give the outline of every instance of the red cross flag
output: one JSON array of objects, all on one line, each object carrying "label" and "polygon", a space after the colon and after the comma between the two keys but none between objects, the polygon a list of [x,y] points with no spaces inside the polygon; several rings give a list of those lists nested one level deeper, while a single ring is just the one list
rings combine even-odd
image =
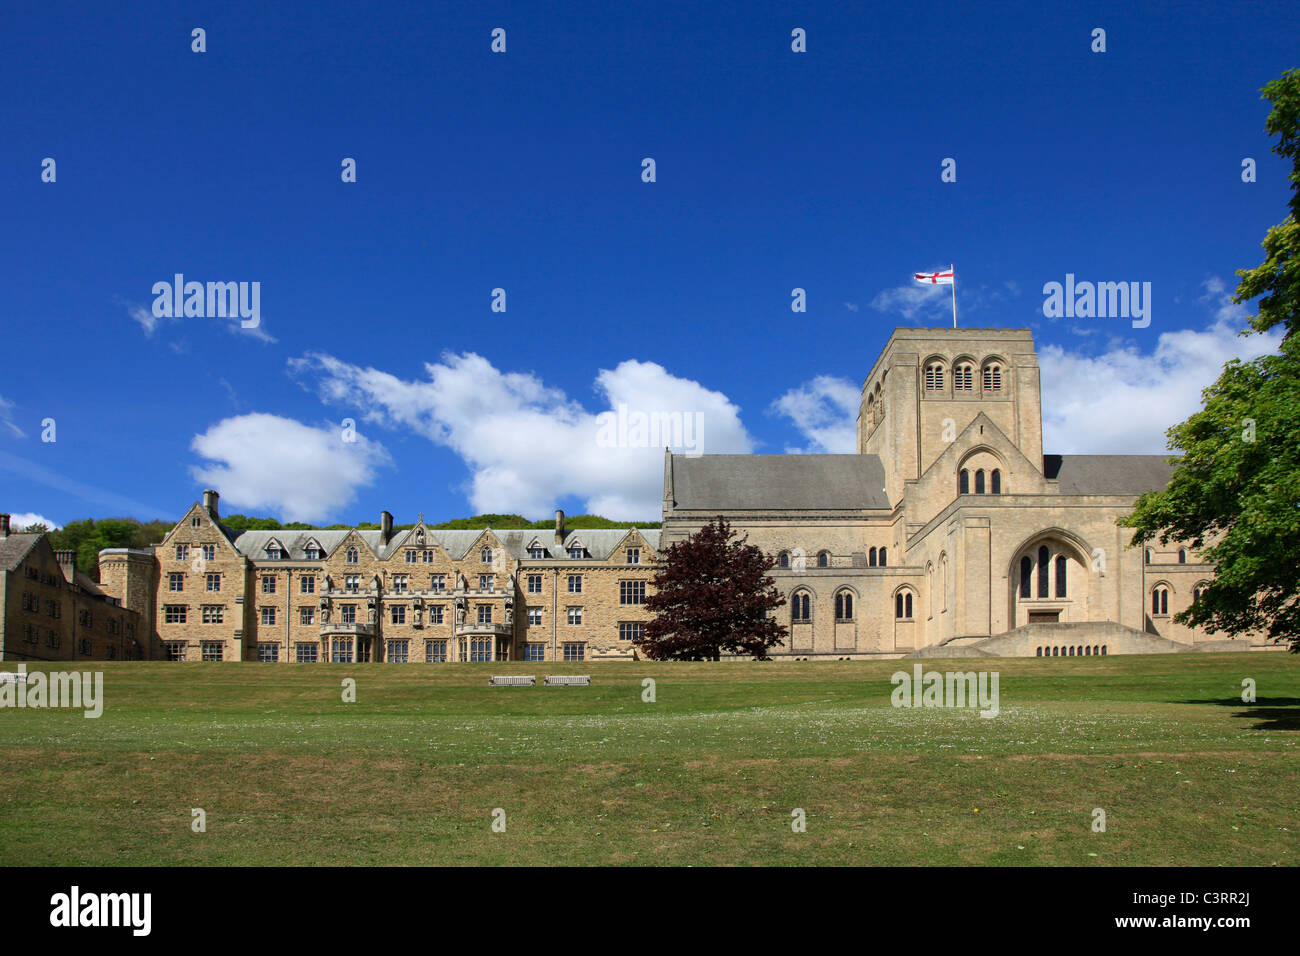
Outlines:
[{"label": "red cross flag", "polygon": [[935,285],[940,284],[954,284],[954,271],[951,269],[947,271],[932,273],[914,273],[914,277],[916,281],[923,283]]}]

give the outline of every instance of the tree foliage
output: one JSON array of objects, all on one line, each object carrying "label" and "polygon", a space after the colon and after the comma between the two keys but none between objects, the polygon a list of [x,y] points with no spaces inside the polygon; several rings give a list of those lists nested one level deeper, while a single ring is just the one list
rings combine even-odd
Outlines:
[{"label": "tree foliage", "polygon": [[1167,431],[1170,449],[1182,452],[1169,485],[1162,491],[1144,493],[1121,524],[1134,528],[1134,545],[1152,541],[1186,540],[1217,567],[1207,591],[1186,610],[1174,615],[1175,622],[1216,632],[1260,631],[1275,641],[1289,641],[1291,652],[1300,652],[1300,426],[1300,266],[1300,70],[1290,70],[1261,91],[1274,106],[1265,128],[1280,139],[1273,151],[1292,161],[1290,217],[1268,231],[1264,241],[1265,261],[1254,270],[1238,270],[1241,281],[1232,300],[1241,303],[1258,298],[1257,311],[1244,334],[1257,334],[1282,324],[1285,329],[1279,353],[1247,362],[1229,361],[1217,381],[1203,392],[1203,409]]},{"label": "tree foliage", "polygon": [[144,523],[132,518],[116,519],[87,519],[70,522],[62,528],[48,534],[49,544],[56,550],[70,550],[76,552],[76,568],[98,581],[98,551],[108,548],[146,548],[160,542],[173,525],[169,522],[156,520]]},{"label": "tree foliage", "polygon": [[647,624],[639,646],[652,659],[717,660],[722,653],[750,655],[758,659],[768,659],[768,649],[783,644],[787,629],[768,613],[786,603],[767,574],[776,563],[745,538],[734,540],[735,534],[721,516],[685,540],[672,545],[661,556],[646,607],[657,616]]}]

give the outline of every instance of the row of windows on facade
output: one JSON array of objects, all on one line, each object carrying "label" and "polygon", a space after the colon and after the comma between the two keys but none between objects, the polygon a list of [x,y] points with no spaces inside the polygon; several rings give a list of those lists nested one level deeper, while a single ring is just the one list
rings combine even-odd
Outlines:
[{"label": "row of windows on facade", "polygon": [[[41,644],[40,628],[34,625],[24,624],[22,635],[23,643],[34,645]],[[61,635],[53,629],[47,629],[45,637],[45,645],[48,649],[57,650],[61,647]],[[93,642],[88,638],[79,638],[76,643],[78,653],[90,657],[93,653]],[[117,646],[110,644],[105,647],[105,655],[108,660],[119,660],[119,652]],[[121,653],[121,660],[134,660],[134,655],[129,647]]]},{"label": "row of windows on facade", "polygon": [[[812,622],[812,606],[810,593],[806,591],[796,591],[791,597],[791,622],[797,624],[806,624]],[[835,621],[840,622],[854,620],[854,595],[852,591],[844,590],[836,593],[834,599]],[[914,594],[908,589],[902,589],[895,594],[895,618],[901,620],[912,620]]]},{"label": "row of windows on facade", "polygon": [[[867,553],[867,566],[872,567],[887,567],[887,548],[883,547],[879,548],[871,547]],[[790,551],[781,551],[778,555],[777,563],[779,568],[801,570],[799,553],[792,556]],[[832,556],[829,551],[823,550],[816,555],[816,567],[825,568],[831,567]]]},{"label": "row of windows on facade", "polygon": [[[1168,585],[1158,584],[1151,589],[1151,615],[1156,616],[1169,616],[1169,599],[1170,589]],[[1192,592],[1193,598],[1193,603],[1200,600],[1202,596],[1208,588],[1208,584],[1202,582],[1195,585]]]},{"label": "row of windows on facade", "polygon": [[[182,572],[169,572],[168,577],[168,592],[173,593],[184,593],[186,589],[186,574]],[[205,591],[209,593],[220,593],[222,589],[222,573],[205,573],[204,578]],[[393,575],[389,589],[392,593],[404,593],[410,590],[410,575]],[[542,593],[544,575],[526,575],[525,581],[527,593]],[[299,594],[316,594],[316,578],[312,576],[299,577]],[[278,577],[268,575],[261,578],[261,594],[277,594]],[[583,593],[583,575],[567,575],[567,593]],[[446,574],[432,574],[430,578],[429,590],[437,592],[446,590]],[[480,574],[478,580],[478,590],[495,590],[496,574]],[[361,575],[345,575],[343,591],[361,591]],[[645,581],[620,581],[620,591],[637,587],[644,597]]]},{"label": "row of windows on facade", "polygon": [[[645,604],[645,582],[619,582],[627,587],[620,587],[620,606],[635,606]],[[188,605],[166,604],[164,608],[164,624],[188,624]],[[202,605],[200,609],[202,624],[224,624],[225,605]],[[402,603],[387,607],[392,625],[407,624],[408,607]],[[356,624],[358,605],[344,604],[339,606],[340,622],[344,624]],[[494,605],[480,603],[476,608],[477,623],[482,624],[493,624]],[[259,610],[261,626],[276,625],[278,608],[274,606],[261,606]],[[444,624],[445,619],[445,605],[435,604],[427,607],[430,625]],[[299,607],[299,625],[313,626],[316,619],[316,607]],[[581,605],[566,608],[568,623],[573,626],[582,626],[584,609]],[[528,626],[539,626],[543,625],[543,608],[529,607],[527,611]]]},{"label": "row of windows on facade", "polygon": [[[1037,550],[1036,561],[1027,555],[1022,557],[1020,563],[1019,594],[1020,598],[1029,598],[1035,594],[1039,598],[1066,598],[1068,594],[1067,578],[1069,561],[1065,554],[1057,554],[1053,560],[1049,549],[1044,545]],[[1157,583],[1151,590],[1151,613],[1156,616],[1168,616],[1169,586]],[[1193,601],[1199,600],[1209,585],[1200,582],[1193,589]],[[1049,569],[1055,566],[1054,580],[1049,582]],[[1033,586],[1036,572],[1037,586]]]},{"label": "row of windows on facade", "polygon": [[[975,366],[973,362],[959,360],[953,368],[952,381],[954,391],[973,391],[975,383]],[[930,361],[925,365],[924,376],[924,383],[926,390],[941,390],[945,387],[946,363],[942,361]],[[1003,368],[999,362],[985,362],[982,371],[981,379],[984,391],[1000,391],[1003,386]]]},{"label": "row of windows on facade", "polygon": [[[990,471],[987,493],[986,491],[985,471],[981,469],[976,469],[974,477],[974,493],[980,495],[988,493],[999,495],[1003,493],[1001,472],[998,468]],[[971,476],[968,469],[961,469],[958,478],[958,493],[962,495],[971,493]]]},{"label": "row of windows on facade", "polygon": [[[492,638],[472,638],[468,643],[462,638],[459,646],[463,660],[467,653],[471,662],[486,662],[492,660],[493,642]],[[353,639],[336,637],[329,642],[329,660],[333,663],[354,663]],[[386,660],[391,663],[411,663],[410,639],[394,639],[385,642]],[[448,643],[445,639],[424,640],[425,662],[448,662]],[[319,663],[321,647],[316,643],[299,643],[293,646],[297,663]],[[223,661],[225,654],[224,642],[200,642],[201,660],[206,661]],[[580,661],[585,659],[586,642],[562,642],[562,659],[566,661]],[[620,624],[619,641],[641,641],[644,626],[640,621]],[[258,646],[258,661],[263,662],[279,662],[281,645],[261,642]],[[547,644],[538,642],[524,644],[524,661],[544,661]],[[167,642],[165,648],[168,661],[185,661],[187,652],[186,642]]]},{"label": "row of windows on facade", "polygon": [[[24,612],[39,614],[41,602],[38,596],[25,591],[21,596],[21,605]],[[46,601],[46,616],[55,619],[61,619],[61,600],[50,599]],[[90,628],[94,626],[94,615],[91,610],[82,608],[78,613],[78,623],[83,627]],[[107,633],[114,636],[123,630],[122,622],[118,618],[108,617],[106,627]],[[130,637],[134,637],[134,624],[127,622],[125,626],[125,634]]]},{"label": "row of windows on facade", "polygon": [[31,580],[38,581],[42,584],[56,588],[60,588],[67,582],[60,571],[58,574],[45,572],[37,566],[31,565],[24,565],[24,573],[26,578]]},{"label": "row of windows on facade", "polygon": [[[404,549],[404,559],[406,564],[425,563],[436,563],[436,553],[434,549]],[[289,557],[288,551],[276,543],[272,543],[264,550],[268,560],[281,560]],[[589,550],[578,542],[567,548],[568,558],[576,560],[591,558]],[[320,560],[324,558],[324,550],[316,543],[310,541],[304,550],[305,560]],[[635,565],[641,563],[641,548],[626,548],[625,553],[625,563]],[[529,559],[545,559],[549,557],[548,549],[538,546],[529,546],[528,553]],[[179,544],[175,546],[175,560],[184,561],[189,560],[190,544]],[[493,564],[496,558],[495,550],[485,546],[480,552],[480,563]],[[358,564],[360,559],[360,550],[354,547],[345,550],[345,563]],[[216,548],[214,544],[201,544],[203,560],[215,560]]]},{"label": "row of windows on facade", "polygon": [[[1187,553],[1185,548],[1180,548],[1177,553],[1177,563],[1182,564],[1187,563]],[[1145,549],[1145,564],[1153,564],[1154,556],[1152,549]]]},{"label": "row of windows on facade", "polygon": [[1055,646],[1046,647],[1042,646],[1036,647],[1036,656],[1101,656],[1107,654],[1107,645],[1083,645],[1065,647]]}]

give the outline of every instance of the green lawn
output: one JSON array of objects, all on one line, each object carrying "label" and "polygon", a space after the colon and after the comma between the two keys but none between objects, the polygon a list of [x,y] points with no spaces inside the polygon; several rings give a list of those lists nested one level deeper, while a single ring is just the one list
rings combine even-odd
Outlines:
[{"label": "green lawn", "polygon": [[[889,675],[915,662],[662,664],[642,663],[412,665],[106,664],[104,716],[91,721],[77,711],[0,709],[0,863],[81,865],[324,864],[704,864],[1294,865],[1300,809],[1300,659],[1279,652],[1067,659],[923,661],[926,671],[996,669],[1000,675],[1000,716],[983,720],[975,710],[893,708]],[[488,688],[490,673],[591,673],[591,688]],[[1242,704],[1241,681],[1254,678],[1259,701]],[[191,808],[206,811],[207,832],[191,832]],[[341,701],[344,677],[357,679],[357,702]],[[657,702],[641,701],[644,677],[656,679]],[[1091,832],[1094,807],[1107,812],[1107,832]],[[806,833],[791,830],[793,808],[806,811]],[[505,810],[506,832],[491,829],[494,808]]]}]

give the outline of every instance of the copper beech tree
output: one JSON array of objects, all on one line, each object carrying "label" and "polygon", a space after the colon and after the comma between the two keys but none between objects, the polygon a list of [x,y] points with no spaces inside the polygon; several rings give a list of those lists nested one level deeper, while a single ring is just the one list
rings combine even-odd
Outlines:
[{"label": "copper beech tree", "polygon": [[654,592],[646,598],[646,608],[657,616],[646,624],[639,646],[651,659],[718,660],[722,653],[748,655],[761,660],[769,659],[768,649],[783,644],[787,629],[768,613],[786,603],[767,574],[774,566],[774,560],[744,538],[737,540],[727,521],[719,517],[685,540],[672,544],[662,556],[653,584]]}]

